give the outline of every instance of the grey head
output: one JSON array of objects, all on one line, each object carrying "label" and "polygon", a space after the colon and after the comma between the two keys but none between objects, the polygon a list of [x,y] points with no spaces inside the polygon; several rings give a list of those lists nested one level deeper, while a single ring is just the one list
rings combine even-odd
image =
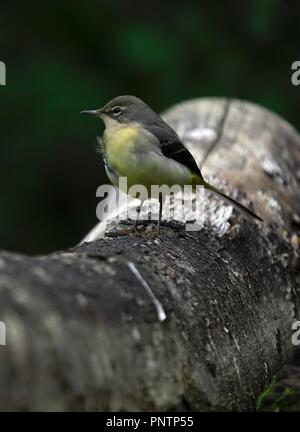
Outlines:
[{"label": "grey head", "polygon": [[119,96],[111,100],[102,107],[102,108],[95,110],[82,111],[83,114],[88,114],[103,117],[107,116],[121,123],[127,123],[136,122],[144,124],[145,123],[152,123],[158,121],[160,118],[147,104],[140,99],[134,96],[128,95]]},{"label": "grey head", "polygon": [[102,108],[95,110],[82,111],[81,113],[97,116],[103,119],[107,125],[106,119],[112,119],[124,124],[135,122],[143,125],[148,131],[152,133],[161,141],[168,141],[179,140],[179,139],[175,131],[156,113],[144,102],[140,99],[131,95],[123,95],[115,98],[106,103]]},{"label": "grey head", "polygon": [[109,102],[103,107],[104,112],[113,118],[117,118],[119,122],[123,123],[136,122],[144,124],[149,122],[151,123],[157,121],[159,117],[145,102],[138,98],[134,96],[129,96],[120,96],[113,99]]}]

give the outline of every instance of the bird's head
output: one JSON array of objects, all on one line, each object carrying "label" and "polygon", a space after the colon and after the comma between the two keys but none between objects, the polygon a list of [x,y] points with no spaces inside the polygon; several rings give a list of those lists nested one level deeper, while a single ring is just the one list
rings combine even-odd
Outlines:
[{"label": "bird's head", "polygon": [[134,96],[124,95],[126,96],[119,96],[111,100],[99,109],[93,110],[85,110],[80,113],[85,114],[96,116],[102,118],[106,126],[113,124],[116,122],[121,124],[138,123],[144,124],[152,121],[157,116],[147,104],[140,99]]}]

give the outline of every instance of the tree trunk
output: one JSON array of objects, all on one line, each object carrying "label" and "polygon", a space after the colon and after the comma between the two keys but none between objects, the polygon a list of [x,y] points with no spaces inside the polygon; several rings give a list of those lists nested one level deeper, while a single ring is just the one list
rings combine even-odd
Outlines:
[{"label": "tree trunk", "polygon": [[216,197],[209,197],[208,212],[210,216],[200,231],[188,232],[180,221],[163,223],[160,238],[154,238],[150,223],[141,228],[137,234],[123,229],[129,225],[113,219],[109,224],[106,235],[96,241],[47,256],[31,257],[5,252],[0,253],[0,318],[6,325],[6,346],[0,347],[0,408],[4,410],[253,410],[257,396],[270,382],[272,377],[292,355],[292,322],[298,318],[300,205],[300,137],[291,126],[274,114],[253,104],[233,100],[206,99],[187,102],[174,107],[165,113],[165,118],[177,131],[202,167],[204,177],[244,204],[253,207],[265,220],[264,225],[246,220]]}]

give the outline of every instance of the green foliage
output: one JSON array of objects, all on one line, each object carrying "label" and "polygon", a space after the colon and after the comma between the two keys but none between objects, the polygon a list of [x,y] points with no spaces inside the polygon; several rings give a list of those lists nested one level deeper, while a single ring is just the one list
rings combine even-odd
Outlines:
[{"label": "green foliage", "polygon": [[164,70],[169,70],[176,65],[176,58],[177,50],[171,38],[159,28],[155,27],[132,24],[128,24],[123,31],[122,30],[118,39],[121,53],[127,63],[132,66],[138,71],[142,71],[148,73]]},{"label": "green foliage", "polygon": [[286,408],[288,408],[291,401],[291,397],[295,395],[295,390],[289,387],[282,388],[278,383],[276,376],[274,376],[270,385],[270,386],[266,388],[263,392],[258,398],[256,404],[256,409],[259,411],[269,411],[276,412],[285,411]]},{"label": "green foliage", "polygon": [[288,407],[290,401],[291,395],[292,397],[295,393],[295,390],[291,388],[287,387],[288,388],[285,388],[282,394],[273,402],[272,407],[272,411],[277,412],[279,412],[283,410]]}]

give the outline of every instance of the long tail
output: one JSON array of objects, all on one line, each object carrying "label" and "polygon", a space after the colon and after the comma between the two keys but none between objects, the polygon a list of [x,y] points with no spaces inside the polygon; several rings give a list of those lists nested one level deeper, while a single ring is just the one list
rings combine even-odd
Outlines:
[{"label": "long tail", "polygon": [[264,222],[263,219],[247,208],[235,200],[223,193],[219,190],[213,186],[203,180],[204,184],[204,188],[216,194],[226,201],[227,202],[232,205],[244,215],[247,217],[249,217],[259,221]]}]

